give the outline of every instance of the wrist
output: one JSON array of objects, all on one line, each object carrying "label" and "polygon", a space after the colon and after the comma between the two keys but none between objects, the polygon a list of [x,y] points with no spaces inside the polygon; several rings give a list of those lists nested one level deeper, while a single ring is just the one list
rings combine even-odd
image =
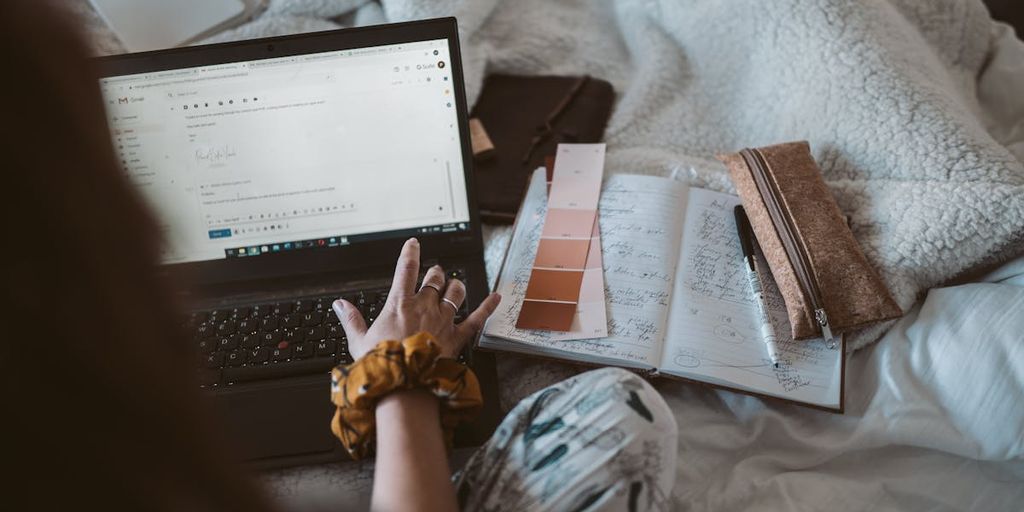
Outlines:
[{"label": "wrist", "polygon": [[424,388],[415,388],[413,389],[400,389],[391,392],[381,398],[376,407],[375,414],[378,418],[383,414],[399,414],[416,416],[421,419],[432,417],[439,417],[439,399]]}]

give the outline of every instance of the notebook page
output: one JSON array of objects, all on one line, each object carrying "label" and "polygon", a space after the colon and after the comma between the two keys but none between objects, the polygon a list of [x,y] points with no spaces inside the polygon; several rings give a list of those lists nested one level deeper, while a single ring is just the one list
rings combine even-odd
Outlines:
[{"label": "notebook page", "polygon": [[[518,343],[517,351],[523,352],[523,345],[536,347],[538,352],[548,355],[555,350],[584,359],[621,360],[632,366],[654,368],[660,357],[671,294],[671,282],[678,256],[681,221],[679,213],[685,204],[685,186],[672,180],[646,176],[612,175],[605,180],[599,205],[599,220],[601,233],[608,318],[608,337],[589,340],[559,340],[557,332],[514,328],[538,244],[546,207],[545,178],[541,169],[532,178],[498,283],[498,291],[504,297],[498,309],[485,326],[484,335]],[[481,347],[501,348],[501,341],[481,340]]]},{"label": "notebook page", "polygon": [[817,405],[838,408],[840,402],[842,350],[830,350],[822,340],[792,341],[783,300],[769,272],[762,272],[765,293],[779,342],[781,367],[774,368],[769,358],[756,321],[756,309],[742,266],[742,255],[733,214],[734,205],[740,204],[738,197],[691,187],[681,243],[681,256],[675,280],[672,312],[667,330],[662,371],[683,377]]}]

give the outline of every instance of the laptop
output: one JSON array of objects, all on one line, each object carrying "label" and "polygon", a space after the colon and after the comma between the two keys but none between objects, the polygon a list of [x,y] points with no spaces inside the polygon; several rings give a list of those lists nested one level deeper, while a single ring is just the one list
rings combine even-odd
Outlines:
[{"label": "laptop", "polygon": [[[194,310],[184,321],[199,359],[195,368],[223,418],[224,429],[245,461],[260,468],[327,462],[347,457],[330,431],[329,369],[352,360],[345,335],[330,306],[337,297],[347,297],[372,323],[384,303],[401,246],[410,236],[420,239],[423,270],[436,263],[467,284],[467,301],[455,319],[465,318],[488,293],[473,180],[465,95],[455,18],[448,18],[98,58],[100,84],[116,153],[124,170],[156,214],[164,240],[163,267],[171,278],[191,283],[185,299]],[[488,438],[499,418],[493,355],[467,350],[459,359],[474,369],[481,382],[486,404],[478,419],[456,433],[457,447],[479,445]]]}]

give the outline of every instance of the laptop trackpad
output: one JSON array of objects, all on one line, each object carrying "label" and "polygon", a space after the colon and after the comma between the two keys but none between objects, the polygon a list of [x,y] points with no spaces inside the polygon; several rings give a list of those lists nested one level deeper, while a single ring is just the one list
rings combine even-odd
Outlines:
[{"label": "laptop trackpad", "polygon": [[275,381],[272,386],[247,386],[234,389],[226,388],[216,393],[216,402],[224,417],[230,438],[234,440],[239,454],[246,460],[320,453],[331,451],[337,442],[330,430],[330,423],[335,409],[329,398],[329,381],[323,377],[279,381]]}]

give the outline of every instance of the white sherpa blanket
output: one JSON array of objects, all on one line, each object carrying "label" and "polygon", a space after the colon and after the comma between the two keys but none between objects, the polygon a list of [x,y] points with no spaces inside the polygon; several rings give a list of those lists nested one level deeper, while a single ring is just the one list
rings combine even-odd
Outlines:
[{"label": "white sherpa blanket", "polygon": [[[990,112],[977,82],[991,61],[993,24],[980,1],[946,0],[753,0],[573,1],[527,0],[449,0],[443,1],[383,0],[382,6],[364,1],[272,0],[267,14],[250,24],[217,37],[217,41],[331,27],[327,18],[352,13],[337,21],[364,23],[453,15],[459,19],[469,102],[474,102],[486,72],[591,74],[611,81],[619,96],[607,133],[607,172],[663,174],[682,169],[694,185],[733,193],[725,170],[712,156],[717,152],[807,138],[841,209],[851,217],[853,232],[905,311],[929,288],[983,265],[1003,260],[1024,250],[1024,143],[1003,138],[987,129],[1001,113]],[[856,349],[878,338],[881,328],[857,336],[852,345]]]}]

